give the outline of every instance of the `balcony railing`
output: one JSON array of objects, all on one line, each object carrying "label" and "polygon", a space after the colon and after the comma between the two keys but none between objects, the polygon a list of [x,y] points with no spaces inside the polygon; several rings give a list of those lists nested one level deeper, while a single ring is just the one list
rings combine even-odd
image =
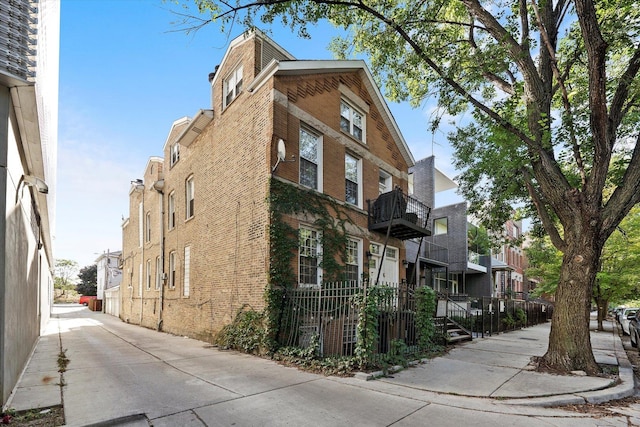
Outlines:
[{"label": "balcony railing", "polygon": [[431,242],[423,242],[424,248],[423,256],[427,262],[437,265],[447,265],[449,262],[448,252],[448,248],[435,244]]},{"label": "balcony railing", "polygon": [[368,226],[369,230],[385,233],[389,230],[390,236],[404,240],[431,235],[431,231],[428,227],[429,216],[431,208],[414,198],[404,194],[399,187],[390,192],[381,194],[376,200],[367,200],[368,206]]}]

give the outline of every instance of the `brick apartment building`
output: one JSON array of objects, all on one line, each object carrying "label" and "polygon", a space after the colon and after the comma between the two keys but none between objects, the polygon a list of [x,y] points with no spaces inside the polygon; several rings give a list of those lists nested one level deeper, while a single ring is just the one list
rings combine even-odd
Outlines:
[{"label": "brick apartment building", "polygon": [[120,317],[128,322],[209,341],[243,309],[262,310],[265,305],[264,291],[269,287],[320,286],[324,282],[341,280],[358,281],[368,277],[374,281],[397,283],[406,278],[404,240],[428,235],[427,223],[429,208],[408,196],[408,170],[415,162],[388,108],[363,60],[298,60],[257,30],[234,39],[211,77],[212,108],[174,122],[164,145],[164,158],[150,157],[141,180],[134,181],[130,190],[130,216],[123,224],[122,279]]},{"label": "brick apartment building", "polygon": [[530,289],[524,283],[525,256],[523,247],[521,243],[516,243],[522,236],[522,221],[508,220],[505,224],[503,232],[506,243],[501,246],[494,256],[497,260],[503,262],[507,266],[501,271],[497,272],[495,277],[496,295],[503,297],[507,296],[521,298],[526,298]]}]

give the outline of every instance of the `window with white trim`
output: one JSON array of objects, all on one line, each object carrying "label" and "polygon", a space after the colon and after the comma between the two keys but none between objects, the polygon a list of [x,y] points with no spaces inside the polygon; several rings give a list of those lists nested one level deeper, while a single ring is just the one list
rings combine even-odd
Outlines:
[{"label": "window with white trim", "polygon": [[442,218],[434,219],[434,226],[433,235],[438,235],[447,234],[448,230],[448,219],[446,217]]},{"label": "window with white trim", "polygon": [[354,157],[349,154],[345,154],[345,201],[356,206],[360,206],[360,194],[361,190],[360,181],[360,160]]},{"label": "window with white trim", "polygon": [[300,184],[306,187],[321,191],[322,181],[321,177],[322,173],[322,167],[321,136],[305,127],[300,126],[300,131],[299,142],[300,176],[299,180]]},{"label": "window with white trim", "polygon": [[145,236],[146,242],[150,242],[151,240],[151,213],[147,211],[145,219]]},{"label": "window with white trim", "polygon": [[151,261],[149,258],[146,263],[146,279],[145,281],[146,285],[146,289],[149,290],[151,289],[151,278],[152,274],[151,269]]},{"label": "window with white trim", "polygon": [[176,268],[176,255],[175,251],[171,251],[169,255],[169,276],[168,278],[169,282],[168,284],[169,288],[175,288]]},{"label": "window with white trim", "polygon": [[156,278],[155,289],[158,290],[161,288],[162,282],[162,273],[163,275],[162,268],[162,261],[159,255],[156,259]]},{"label": "window with white trim", "polygon": [[179,143],[175,143],[170,146],[170,167],[171,167],[176,164],[180,157],[180,147]]},{"label": "window with white trim", "polygon": [[243,68],[244,67],[240,66],[232,72],[230,76],[225,79],[223,85],[223,108],[226,108],[239,94],[242,90],[243,78]]},{"label": "window with white trim", "polygon": [[143,288],[143,264],[141,263],[139,264],[138,279],[138,295],[141,296],[142,296]]},{"label": "window with white trim", "polygon": [[319,232],[302,226],[299,230],[299,280],[300,286],[308,286],[306,287],[316,286],[321,283],[321,270],[319,260],[321,253],[321,241]]},{"label": "window with white trim", "polygon": [[391,175],[383,170],[381,168],[379,171],[379,194],[387,193],[387,192],[391,191],[392,181]]},{"label": "window with white trim", "polygon": [[194,179],[191,175],[186,181],[185,185],[186,215],[186,220],[194,216]]},{"label": "window with white trim", "polygon": [[345,275],[347,280],[351,282],[359,282],[360,278],[360,241],[351,239],[348,239],[346,246],[346,262]]},{"label": "window with white trim", "polygon": [[410,172],[408,176],[408,193],[409,195],[413,195],[414,193],[414,173],[412,172]]},{"label": "window with white trim", "polygon": [[170,230],[174,228],[175,228],[175,218],[176,214],[175,207],[175,192],[171,192],[168,197],[168,229]]},{"label": "window with white trim", "polygon": [[341,101],[340,112],[341,117],[340,124],[341,130],[348,133],[361,142],[365,142],[365,117],[363,113],[345,101]]},{"label": "window with white trim", "polygon": [[445,272],[435,272],[433,275],[433,289],[437,292],[443,292],[447,290],[447,277]]},{"label": "window with white trim", "polygon": [[184,263],[183,286],[183,296],[188,297],[190,294],[190,246],[185,246],[184,251]]},{"label": "window with white trim", "polygon": [[138,220],[139,242],[139,247],[143,247],[144,229],[143,204],[142,203],[139,203],[138,214]]}]

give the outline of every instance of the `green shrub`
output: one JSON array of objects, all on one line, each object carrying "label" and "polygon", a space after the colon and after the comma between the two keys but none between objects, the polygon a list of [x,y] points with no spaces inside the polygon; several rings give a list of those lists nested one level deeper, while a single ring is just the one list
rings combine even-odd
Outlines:
[{"label": "green shrub", "polygon": [[527,321],[527,316],[525,312],[522,308],[518,307],[515,311],[516,322],[520,325],[526,325]]},{"label": "green shrub", "polygon": [[504,325],[506,329],[513,328],[515,325],[515,320],[512,315],[511,313],[507,313],[505,317],[501,320]]},{"label": "green shrub", "polygon": [[232,323],[224,327],[215,337],[214,343],[225,349],[232,349],[251,354],[259,354],[263,353],[266,346],[266,330],[264,326],[264,315],[252,310],[240,311]]},{"label": "green shrub", "polygon": [[416,313],[415,317],[416,331],[418,338],[418,344],[422,350],[430,350],[435,346],[436,338],[436,329],[434,320],[434,316],[436,308],[436,294],[434,290],[429,287],[424,286],[416,289],[415,298],[416,296]]}]

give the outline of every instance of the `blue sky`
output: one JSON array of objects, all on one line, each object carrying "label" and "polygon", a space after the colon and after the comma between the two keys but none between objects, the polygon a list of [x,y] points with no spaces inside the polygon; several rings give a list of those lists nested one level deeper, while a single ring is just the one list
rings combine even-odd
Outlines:
[{"label": "blue sky", "polygon": [[[75,260],[82,267],[93,263],[99,254],[107,250],[120,250],[122,245],[121,220],[129,216],[128,193],[131,180],[141,177],[149,156],[161,156],[164,143],[172,123],[179,118],[193,115],[198,109],[211,107],[208,75],[221,60],[230,40],[216,25],[210,25],[193,34],[176,31],[179,17],[170,11],[181,11],[178,7],[160,0],[61,0],[60,81],[57,204],[57,222],[54,237],[54,257]],[[435,153],[438,167],[452,178],[456,173],[450,164],[450,151],[443,132],[433,136],[428,130],[427,109],[412,109],[406,104],[388,104],[416,160]],[[270,36],[298,59],[332,59],[327,48],[330,38],[338,32],[328,24],[311,29],[312,40],[299,39],[287,28],[273,27]],[[237,25],[230,34],[231,40],[243,31]]]}]

